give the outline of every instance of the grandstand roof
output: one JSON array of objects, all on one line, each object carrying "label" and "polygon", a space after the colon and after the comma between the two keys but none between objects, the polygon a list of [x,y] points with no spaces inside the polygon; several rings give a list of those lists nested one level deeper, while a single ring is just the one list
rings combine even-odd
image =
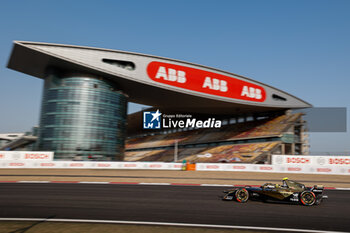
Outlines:
[{"label": "grandstand roof", "polygon": [[296,97],[281,90],[251,79],[235,74],[204,66],[177,60],[136,53],[105,49],[67,45],[32,42],[15,41],[11,56],[7,67],[44,80],[48,67],[54,67],[61,70],[92,74],[110,79],[118,85],[121,90],[129,96],[129,101],[156,107],[171,109],[187,112],[207,113],[210,108],[218,114],[235,114],[245,112],[263,112],[312,107],[310,104]]}]

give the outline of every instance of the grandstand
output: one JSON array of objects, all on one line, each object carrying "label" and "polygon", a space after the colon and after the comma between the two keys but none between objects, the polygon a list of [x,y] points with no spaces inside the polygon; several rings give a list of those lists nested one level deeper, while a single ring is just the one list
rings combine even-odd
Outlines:
[{"label": "grandstand", "polygon": [[[35,133],[26,134],[16,139],[3,138],[0,144],[1,148],[8,150],[19,150],[25,148],[41,151],[54,151],[54,160],[89,160],[94,157],[108,161],[162,161],[187,160],[193,162],[238,162],[261,163],[269,162],[271,154],[308,154],[308,144],[302,115],[297,113],[291,114],[290,110],[308,108],[313,106],[297,97],[271,86],[240,75],[201,65],[157,56],[107,49],[37,42],[15,41],[7,67],[25,74],[42,79],[44,87],[39,126]],[[222,121],[222,128],[192,128],[166,127],[154,129],[144,129],[145,118],[142,111],[127,116],[128,101],[149,106],[160,111],[164,114],[190,114],[201,120],[214,118]]]},{"label": "grandstand", "polygon": [[227,124],[220,129],[195,129],[175,132],[171,133],[161,132],[155,133],[153,132],[148,135],[138,135],[128,138],[126,142],[126,146],[125,161],[160,161],[169,162],[174,161],[174,146],[176,141],[178,144],[178,160],[185,160],[191,162],[233,162],[256,163],[265,163],[270,161],[271,154],[308,154],[308,143],[305,134],[305,123],[302,119],[302,113],[296,113],[292,114],[289,113],[260,119],[252,119],[249,121],[228,123],[233,121],[227,120]]}]

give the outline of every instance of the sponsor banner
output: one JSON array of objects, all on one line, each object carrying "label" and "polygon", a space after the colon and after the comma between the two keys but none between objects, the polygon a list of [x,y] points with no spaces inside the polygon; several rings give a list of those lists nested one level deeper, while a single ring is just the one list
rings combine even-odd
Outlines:
[{"label": "sponsor banner", "polygon": [[150,79],[158,83],[202,93],[234,99],[256,102],[264,102],[266,98],[266,91],[262,86],[236,78],[204,70],[174,64],[152,61],[154,62],[149,63],[147,69],[147,73]]},{"label": "sponsor banner", "polygon": [[182,166],[182,164],[180,163],[170,163],[152,162],[114,162],[116,166],[115,167],[115,168],[122,169],[140,169],[159,170],[181,170]]},{"label": "sponsor banner", "polygon": [[316,156],[318,155],[313,156],[293,155],[273,155],[272,158],[272,164],[275,165],[307,165],[318,166],[322,168],[322,167],[335,166],[341,166],[348,167],[350,170],[350,156]]},{"label": "sponsor banner", "polygon": [[253,169],[256,171],[263,172],[276,172],[276,170],[275,166],[269,165],[253,165]]},{"label": "sponsor banner", "polygon": [[286,173],[290,173],[309,174],[328,174],[333,175],[331,174],[344,175],[350,175],[350,170],[346,168],[338,166],[311,166],[306,166],[298,165],[292,166],[274,165],[276,169],[276,172]]},{"label": "sponsor banner", "polygon": [[302,165],[271,165],[275,167],[275,172],[282,173],[311,173],[310,168],[310,166]]},{"label": "sponsor banner", "polygon": [[4,160],[0,162],[0,168],[52,168],[75,169],[137,169],[160,170],[181,170],[182,166],[182,163],[164,163],[158,162],[160,163],[154,162],[107,162],[85,161],[47,161],[25,160],[10,160],[8,161]]},{"label": "sponsor banner", "polygon": [[271,165],[263,165],[234,163],[197,163],[196,166],[196,170],[201,171],[240,171],[261,172],[273,172],[275,171],[275,167]]},{"label": "sponsor banner", "polygon": [[35,162],[34,167],[49,168],[58,168],[58,164],[54,162],[39,162],[41,163],[36,163]]},{"label": "sponsor banner", "polygon": [[[152,170],[181,170],[183,163],[142,162],[106,162],[84,161],[47,161],[25,160],[9,160],[11,161],[2,160],[0,163],[0,168],[40,168],[81,169],[129,169]],[[254,164],[232,163],[197,163],[195,167],[197,171],[231,171],[235,172],[239,171],[252,172],[288,173],[311,174],[325,174],[350,175],[350,169],[346,166],[340,166],[328,165],[328,166],[292,164],[276,165]]]},{"label": "sponsor banner", "polygon": [[350,168],[342,166],[324,166],[302,165],[298,164],[284,165],[271,165],[249,164],[229,164],[207,163],[196,163],[196,170],[201,171],[237,171],[256,172],[260,172],[283,173],[288,173],[311,174],[329,174],[346,175],[350,175]]},{"label": "sponsor banner", "polygon": [[31,151],[0,151],[0,160],[17,160],[26,161],[30,160],[35,161],[51,161],[53,160],[54,152]]}]

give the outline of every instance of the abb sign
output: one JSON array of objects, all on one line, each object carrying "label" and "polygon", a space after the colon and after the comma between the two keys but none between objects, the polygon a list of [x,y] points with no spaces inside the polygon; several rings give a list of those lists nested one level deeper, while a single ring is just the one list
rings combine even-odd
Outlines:
[{"label": "abb sign", "polygon": [[202,93],[235,99],[258,102],[264,102],[266,98],[266,93],[263,87],[252,83],[231,77],[207,71],[189,67],[160,62],[150,62],[147,68],[147,71],[149,78],[156,82],[185,89]]}]

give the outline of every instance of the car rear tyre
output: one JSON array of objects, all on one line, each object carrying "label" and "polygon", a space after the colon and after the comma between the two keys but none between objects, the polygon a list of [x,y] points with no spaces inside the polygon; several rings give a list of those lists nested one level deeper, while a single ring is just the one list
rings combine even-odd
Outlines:
[{"label": "car rear tyre", "polygon": [[248,201],[249,197],[249,192],[244,188],[240,188],[242,189],[238,189],[235,193],[235,197],[238,202],[244,203]]},{"label": "car rear tyre", "polygon": [[307,206],[311,206],[315,204],[316,200],[316,197],[314,193],[310,191],[303,191],[300,195],[300,201],[303,205]]}]

